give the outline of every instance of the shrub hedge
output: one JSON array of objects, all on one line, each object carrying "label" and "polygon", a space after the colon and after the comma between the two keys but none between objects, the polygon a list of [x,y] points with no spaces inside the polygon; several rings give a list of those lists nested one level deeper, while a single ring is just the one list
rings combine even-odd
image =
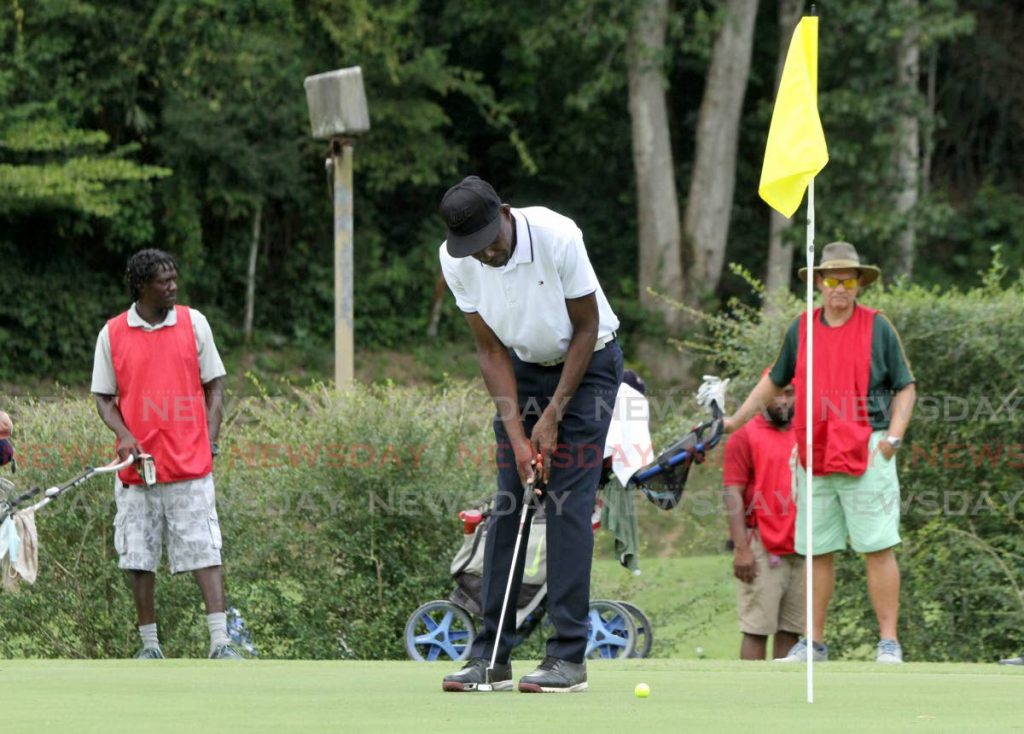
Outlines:
[{"label": "shrub hedge", "polygon": [[[263,656],[287,658],[400,658],[404,622],[415,606],[448,591],[447,566],[460,538],[456,511],[493,491],[491,408],[487,396],[472,386],[447,382],[437,388],[357,387],[340,397],[322,387],[292,391],[291,397],[230,398],[216,468],[229,601],[243,613]],[[918,406],[899,459],[903,493],[903,542],[898,551],[903,577],[900,635],[910,660],[988,660],[1024,648],[1024,419],[1024,277],[1012,278],[996,260],[982,286],[964,293],[898,284],[866,290],[862,302],[885,311],[900,331],[918,383]],[[18,594],[0,593],[0,656],[121,657],[137,647],[132,601],[112,548],[113,499],[108,479],[94,479],[39,513],[41,578]],[[49,486],[110,457],[112,444],[89,399],[64,394],[50,400],[23,400],[4,407],[14,415],[20,463],[17,484]],[[711,367],[733,378],[732,399],[740,399],[774,357],[787,324],[802,306],[788,297],[767,313],[738,306],[728,314],[708,318],[707,339],[688,346],[705,351]],[[875,642],[876,628],[858,556],[842,555],[828,628],[830,645],[837,657],[863,657]],[[163,642],[171,655],[204,655],[207,639],[199,595],[189,578],[160,575],[156,594]],[[656,443],[660,446],[689,423],[690,396],[678,394],[663,416],[654,405]],[[693,488],[715,495],[714,462],[708,462]],[[721,513],[704,513],[712,544],[723,532]],[[694,513],[675,520],[689,527],[701,517]]]},{"label": "shrub hedge", "polygon": [[[402,629],[410,611],[448,587],[447,565],[459,541],[458,510],[492,491],[490,410],[488,397],[465,385],[445,385],[434,389],[356,388],[340,397],[322,387],[294,392],[293,399],[261,398],[230,402],[215,470],[225,547],[224,560],[228,599],[243,614],[262,656],[288,658],[402,658]],[[112,529],[114,510],[110,479],[97,477],[39,512],[40,578],[17,594],[0,593],[0,656],[124,657],[137,649],[133,604],[113,550]],[[64,396],[55,400],[18,402],[9,408],[15,416],[20,464],[15,478],[19,487],[48,486],[72,477],[82,466],[105,462],[112,453],[112,441],[88,399]],[[170,655],[203,655],[208,641],[200,596],[188,574],[177,577],[158,575],[157,602],[162,642]]]}]

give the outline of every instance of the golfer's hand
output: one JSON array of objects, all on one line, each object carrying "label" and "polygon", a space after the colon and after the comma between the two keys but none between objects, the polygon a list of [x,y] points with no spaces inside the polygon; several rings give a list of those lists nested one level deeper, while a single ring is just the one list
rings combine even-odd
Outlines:
[{"label": "golfer's hand", "polygon": [[896,450],[887,440],[882,440],[877,445],[877,452],[883,456],[886,461],[890,461],[895,454]]},{"label": "golfer's hand", "polygon": [[531,441],[535,457],[540,470],[538,480],[539,487],[548,484],[550,474],[550,457],[556,449],[557,443],[558,426],[553,411],[545,411],[535,425],[531,434]]},{"label": "golfer's hand", "polygon": [[536,455],[533,449],[531,441],[525,438],[514,442],[512,446],[517,469],[521,481],[524,485],[535,481],[536,474],[535,470],[536,462]]},{"label": "golfer's hand", "polygon": [[734,552],[734,558],[733,565],[735,577],[745,583],[752,583],[757,575],[756,563],[752,552],[749,548],[745,549],[736,548]]},{"label": "golfer's hand", "polygon": [[137,460],[141,455],[145,453],[134,436],[130,433],[120,438],[120,445],[117,451],[120,460],[125,462],[131,454]]},{"label": "golfer's hand", "polygon": [[545,472],[546,467],[541,454],[536,454],[534,461],[535,474],[534,487],[534,494],[538,497],[542,497],[544,493],[544,488],[547,482],[541,480],[541,474]]}]

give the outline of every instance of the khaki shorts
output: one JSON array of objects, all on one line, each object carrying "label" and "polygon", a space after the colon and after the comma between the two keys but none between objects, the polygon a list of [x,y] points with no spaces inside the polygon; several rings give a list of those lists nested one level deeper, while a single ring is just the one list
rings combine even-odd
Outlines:
[{"label": "khaki shorts", "polygon": [[778,557],[778,564],[773,566],[756,530],[750,534],[750,543],[757,569],[757,575],[753,582],[747,583],[736,579],[740,631],[746,634],[768,636],[780,631],[802,635],[805,624],[804,559],[794,554]]},{"label": "khaki shorts", "polygon": [[222,540],[215,503],[213,474],[198,479],[157,485],[148,489],[140,485],[123,485],[119,478],[115,479],[115,495],[117,511],[114,523],[114,543],[119,556],[119,569],[156,572],[161,558],[162,546],[166,544],[169,564],[172,574],[221,565]]},{"label": "khaki shorts", "polygon": [[[875,431],[870,435],[868,465],[863,475],[833,474],[813,477],[813,555],[825,554],[845,549],[849,538],[849,544],[857,553],[869,553],[884,550],[899,544],[900,490],[895,457],[888,460],[877,450],[877,445],[886,435],[886,431]],[[798,465],[793,473],[798,507],[795,540],[797,553],[806,554],[806,478],[804,469]]]}]

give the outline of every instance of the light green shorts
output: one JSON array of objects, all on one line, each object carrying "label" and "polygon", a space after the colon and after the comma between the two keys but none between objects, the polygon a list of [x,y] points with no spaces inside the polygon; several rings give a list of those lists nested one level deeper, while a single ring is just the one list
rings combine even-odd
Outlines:
[{"label": "light green shorts", "polygon": [[[848,543],[858,553],[869,553],[883,550],[899,544],[900,490],[895,458],[887,460],[877,450],[877,445],[886,435],[886,431],[874,431],[869,440],[868,467],[863,475],[833,474],[813,477],[813,555],[819,555],[845,549]],[[804,469],[797,464],[793,473],[798,509],[795,542],[797,552],[806,556],[806,479]]]}]

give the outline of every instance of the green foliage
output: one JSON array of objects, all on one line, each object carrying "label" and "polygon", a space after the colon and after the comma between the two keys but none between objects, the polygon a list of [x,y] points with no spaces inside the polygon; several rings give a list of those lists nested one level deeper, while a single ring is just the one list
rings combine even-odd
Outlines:
[{"label": "green foliage", "polygon": [[[886,264],[886,258],[904,225],[905,216],[897,213],[893,204],[898,182],[894,172],[897,120],[906,110],[918,117],[923,131],[935,129],[937,112],[927,109],[924,95],[908,100],[896,83],[896,48],[906,26],[921,28],[919,47],[922,60],[975,29],[972,15],[964,13],[954,0],[922,3],[915,15],[897,3],[856,2],[830,5],[822,20],[820,46],[820,109],[831,161],[815,185],[819,204],[817,227],[822,242],[843,239],[857,243],[867,260]],[[917,221],[917,239],[924,241],[941,234],[950,216],[943,186],[923,197],[911,216]]]},{"label": "green foliage", "polygon": [[111,196],[110,182],[141,181],[170,174],[170,170],[154,167],[141,167],[130,161],[115,159],[71,158],[63,162],[40,165],[16,165],[0,164],[0,205],[9,210],[37,208],[43,205],[67,206],[84,214],[109,218],[118,212],[119,206],[116,196]]},{"label": "green foliage", "polygon": [[[866,305],[883,310],[898,329],[917,382],[917,404],[899,460],[902,495],[902,545],[898,551],[903,579],[900,638],[916,660],[991,660],[1021,647],[1020,623],[1024,613],[1024,576],[1021,572],[1024,486],[1020,481],[1024,465],[1024,381],[1024,335],[1018,327],[1024,317],[1024,276],[1010,274],[997,254],[979,287],[964,291],[896,285],[887,289],[871,287],[861,299]],[[706,352],[723,374],[735,376],[733,395],[741,401],[767,364],[773,361],[784,330],[801,307],[793,300],[775,316],[762,317],[756,310],[739,308],[732,315],[711,317]],[[839,558],[837,587],[829,617],[829,641],[839,655],[859,656],[876,643],[877,627],[864,587],[863,562],[853,554]]]},{"label": "green foliage", "polygon": [[973,199],[950,213],[943,231],[935,240],[927,258],[922,259],[915,269],[923,281],[936,283],[946,286],[973,280],[977,273],[986,269],[992,247],[1002,244],[1011,245],[1001,248],[1001,255],[1008,267],[1016,270],[1024,266],[1024,248],[1015,245],[1024,241],[1024,195],[986,182],[979,187]]},{"label": "green foliage", "polygon": [[94,131],[69,129],[61,125],[58,120],[44,119],[34,124],[22,122],[9,125],[5,131],[1,146],[11,151],[26,152],[58,152],[68,148],[83,146],[94,148],[105,146],[109,141],[109,137],[102,131]]},{"label": "green foliage", "polygon": [[[3,345],[3,358],[0,362],[0,379],[19,380],[31,375],[43,375],[46,371],[40,365],[59,363],[69,365],[64,374],[66,380],[87,383],[91,369],[96,336],[107,319],[113,315],[104,308],[104,302],[116,301],[122,289],[113,277],[105,282],[95,278],[84,277],[73,261],[56,257],[48,263],[45,269],[33,269],[25,265],[28,256],[9,242],[0,239],[0,255],[12,270],[23,273],[19,278],[0,278],[0,341]],[[47,242],[37,244],[39,250],[52,252]],[[72,289],[78,299],[69,297]]]},{"label": "green foliage", "polygon": [[55,208],[69,209],[83,218],[114,218],[121,209],[123,186],[133,184],[136,194],[146,191],[145,181],[170,175],[168,168],[142,164],[131,157],[138,154],[138,145],[118,145],[108,150],[112,138],[106,130],[94,129],[83,110],[84,95],[52,68],[56,57],[82,53],[83,48],[65,48],[65,38],[35,32],[49,22],[73,26],[82,21],[96,22],[95,7],[86,3],[53,2],[41,8],[33,6],[28,13],[15,1],[8,12],[0,13],[0,48],[6,72],[0,77],[0,220]]},{"label": "green foliage", "polygon": [[[141,165],[128,157],[138,153],[138,145],[127,145],[108,152],[109,136],[103,131],[76,128],[61,117],[53,105],[18,104],[0,112],[0,218],[14,214],[56,208],[65,208],[88,217],[112,218],[120,212],[125,184],[133,184],[136,193],[145,191],[144,182],[171,175],[169,168]],[[12,101],[0,92],[0,103]]]},{"label": "green foliage", "polygon": [[[102,3],[91,0],[14,0],[0,9],[0,246],[5,254],[4,296],[27,279],[70,295],[76,331],[21,299],[4,300],[0,328],[8,337],[0,373],[77,380],[100,322],[128,305],[116,285],[130,252],[149,245],[171,250],[182,265],[182,298],[209,313],[226,348],[240,341],[252,229],[259,218],[255,327],[267,339],[331,344],[332,322],[332,209],[323,171],[324,143],[311,140],[301,81],[310,74],[358,64],[363,69],[372,127],[355,145],[355,328],[359,345],[401,347],[422,338],[438,272],[436,251],[444,232],[436,207],[444,188],[468,172],[483,175],[514,205],[548,205],[580,223],[597,272],[626,330],[656,340],[664,331],[637,305],[636,208],[628,96],[628,33],[638,1],[577,0],[508,4],[438,0],[355,0]],[[901,101],[895,88],[895,45],[908,22],[921,26],[922,94],[914,107],[926,134],[927,178],[915,217],[920,253],[919,283],[966,286],[997,241],[1007,243],[1007,263],[1019,266],[1021,125],[1019,15],[995,0],[941,0],[921,4],[917,16],[881,0],[822,6],[820,61],[821,110],[833,160],[818,181],[818,229],[822,239],[851,238],[869,259],[884,263],[899,225],[892,204],[894,122]],[[769,211],[755,195],[774,88],[778,27],[773,5],[761,3],[742,126],[728,256],[752,272],[762,272]],[[724,18],[721,3],[688,0],[671,5],[664,67],[678,189],[684,193],[692,165],[693,136],[713,39]],[[34,349],[36,334],[61,331],[77,347]],[[717,297],[751,299],[740,278],[724,278]],[[461,327],[449,297],[441,335]],[[935,71],[934,106],[925,96],[929,68]]]},{"label": "green foliage", "polygon": [[[241,610],[263,656],[293,658],[403,658],[402,629],[412,609],[448,587],[447,565],[459,542],[458,511],[493,491],[489,400],[476,390],[452,384],[426,391],[389,387],[357,389],[339,396],[319,386],[285,398],[260,397],[230,403],[216,466],[219,511],[225,541],[224,564],[229,602]],[[41,578],[18,594],[0,594],[0,656],[124,657],[137,648],[133,605],[112,545],[113,498],[108,479],[95,479],[38,513]],[[89,401],[66,396],[51,402],[23,401],[8,407],[16,423],[20,484],[47,486],[70,477],[86,464],[106,461],[112,443]],[[171,655],[203,656],[207,640],[200,595],[188,575],[170,578],[162,570],[158,576],[157,601],[163,643]]]}]

